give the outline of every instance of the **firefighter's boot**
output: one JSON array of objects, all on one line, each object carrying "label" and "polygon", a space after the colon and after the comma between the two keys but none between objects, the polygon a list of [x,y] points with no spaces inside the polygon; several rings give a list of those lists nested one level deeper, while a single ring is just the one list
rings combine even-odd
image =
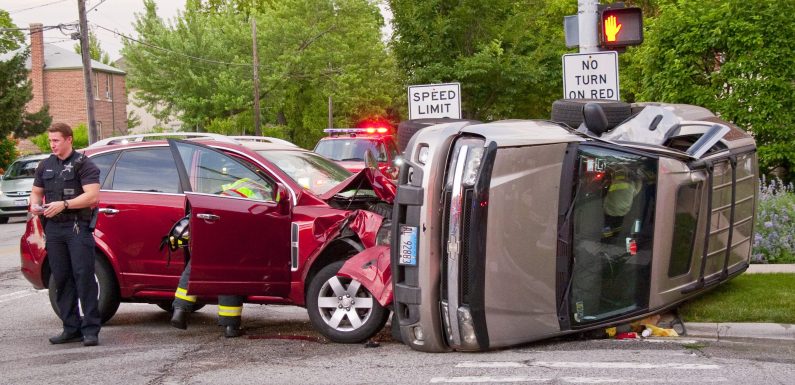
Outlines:
[{"label": "firefighter's boot", "polygon": [[178,307],[174,307],[173,312],[170,323],[173,327],[184,330],[187,329],[187,323],[188,311]]}]

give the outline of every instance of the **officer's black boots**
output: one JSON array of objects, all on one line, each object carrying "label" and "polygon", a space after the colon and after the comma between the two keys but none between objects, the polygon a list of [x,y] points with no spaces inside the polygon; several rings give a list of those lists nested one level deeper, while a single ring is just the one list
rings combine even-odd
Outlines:
[{"label": "officer's black boots", "polygon": [[233,325],[228,325],[226,326],[225,327],[224,336],[227,338],[234,338],[243,335],[243,331],[242,327]]},{"label": "officer's black boots", "polygon": [[97,346],[99,343],[98,336],[94,335],[87,335],[83,337],[83,345],[86,346]]},{"label": "officer's black boots", "polygon": [[83,337],[81,332],[79,331],[72,333],[68,333],[64,331],[60,334],[49,338],[49,342],[52,344],[61,344],[82,341]]},{"label": "officer's black boots", "polygon": [[170,323],[173,327],[184,330],[187,329],[187,320],[188,312],[183,309],[178,307],[174,307],[172,317]]}]

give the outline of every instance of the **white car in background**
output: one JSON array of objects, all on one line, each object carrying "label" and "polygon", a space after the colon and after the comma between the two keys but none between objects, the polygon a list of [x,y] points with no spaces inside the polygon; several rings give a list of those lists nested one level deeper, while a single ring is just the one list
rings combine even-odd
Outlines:
[{"label": "white car in background", "polygon": [[11,217],[17,216],[22,217],[26,216],[28,211],[29,199],[34,179],[35,171],[40,161],[47,158],[50,154],[39,154],[20,157],[9,166],[4,175],[0,176],[0,223],[7,223]]}]

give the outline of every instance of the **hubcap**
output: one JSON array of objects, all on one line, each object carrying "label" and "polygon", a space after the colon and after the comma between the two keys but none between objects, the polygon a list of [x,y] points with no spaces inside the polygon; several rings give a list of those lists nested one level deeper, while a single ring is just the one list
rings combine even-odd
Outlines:
[{"label": "hubcap", "polygon": [[374,300],[370,293],[362,287],[360,281],[335,276],[326,281],[323,285],[318,295],[318,309],[325,323],[332,328],[339,331],[352,331],[357,329],[367,322],[373,312]]}]

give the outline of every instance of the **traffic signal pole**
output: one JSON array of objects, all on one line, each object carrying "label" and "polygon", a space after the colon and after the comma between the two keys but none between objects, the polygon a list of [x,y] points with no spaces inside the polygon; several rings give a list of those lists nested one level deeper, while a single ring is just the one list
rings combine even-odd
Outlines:
[{"label": "traffic signal pole", "polygon": [[594,32],[599,31],[599,0],[578,0],[578,23],[579,53],[600,52],[598,34]]}]

